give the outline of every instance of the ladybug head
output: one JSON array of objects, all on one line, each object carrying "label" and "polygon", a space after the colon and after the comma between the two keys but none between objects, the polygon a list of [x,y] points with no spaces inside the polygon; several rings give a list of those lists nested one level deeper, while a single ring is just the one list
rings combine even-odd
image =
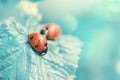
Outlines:
[{"label": "ladybug head", "polygon": [[44,34],[47,35],[48,29],[49,28],[46,27],[42,28],[43,29],[39,32],[44,35]]},{"label": "ladybug head", "polygon": [[53,40],[57,38],[60,34],[60,29],[59,25],[51,23],[49,24],[44,25],[40,32],[41,34],[45,35],[47,39]]}]

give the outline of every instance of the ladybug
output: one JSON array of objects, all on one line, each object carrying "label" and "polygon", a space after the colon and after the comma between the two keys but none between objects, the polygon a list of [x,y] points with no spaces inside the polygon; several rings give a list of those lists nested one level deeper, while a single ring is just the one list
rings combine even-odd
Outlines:
[{"label": "ladybug", "polygon": [[53,23],[49,23],[49,24],[44,25],[41,30],[40,33],[44,35],[45,35],[48,40],[53,40],[57,38],[60,34],[60,29],[59,25]]},{"label": "ladybug", "polygon": [[36,33],[32,33],[28,35],[28,39],[30,39],[28,41],[32,48],[41,55],[45,55],[46,54],[48,49],[47,44],[47,40],[42,34]]}]

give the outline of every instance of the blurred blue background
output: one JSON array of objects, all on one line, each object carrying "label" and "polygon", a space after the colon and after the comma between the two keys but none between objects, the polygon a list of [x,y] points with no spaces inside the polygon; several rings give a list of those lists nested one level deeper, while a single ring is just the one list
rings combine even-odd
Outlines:
[{"label": "blurred blue background", "polygon": [[[21,24],[25,25],[26,18],[27,19],[31,17],[29,16],[33,16],[35,20],[42,24],[53,22],[57,23],[61,26],[63,35],[70,34],[71,34],[79,38],[84,44],[81,54],[80,53],[79,67],[76,72],[76,76],[75,80],[120,80],[120,30],[120,0],[29,0],[29,1],[34,7],[31,11],[27,10],[24,5],[23,7],[24,11],[24,15],[23,19],[18,13],[16,13],[19,9],[21,12],[21,8],[14,7],[19,4],[24,0],[18,1],[20,0],[0,0],[1,3],[0,8],[1,15],[0,16],[1,20],[8,17],[9,16],[13,16],[18,19],[21,23]],[[39,15],[40,18],[38,18],[38,13]],[[39,11],[36,11],[36,7],[37,9]],[[37,5],[37,7],[34,6]],[[42,16],[41,18],[40,15]]]},{"label": "blurred blue background", "polygon": [[120,33],[120,0],[51,0],[47,1],[46,1],[40,4],[40,11],[42,12],[43,16],[43,23],[51,22],[55,22],[61,25],[62,29],[64,34],[72,34],[76,36],[81,40],[84,42],[84,46],[82,49],[82,53],[80,54],[79,67],[77,70],[76,75],[78,76],[74,79],[77,80],[120,80],[120,42],[119,44],[120,37],[119,39]]}]

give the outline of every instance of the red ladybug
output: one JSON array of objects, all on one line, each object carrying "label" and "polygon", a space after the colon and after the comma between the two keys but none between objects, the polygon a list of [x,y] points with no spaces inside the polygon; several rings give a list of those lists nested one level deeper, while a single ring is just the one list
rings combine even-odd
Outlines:
[{"label": "red ladybug", "polygon": [[59,25],[52,23],[48,24],[47,24],[43,26],[40,32],[40,33],[45,35],[47,39],[53,40],[57,38],[60,34],[60,29]]},{"label": "red ladybug", "polygon": [[[32,33],[30,34],[29,34],[28,38],[30,39],[28,41],[32,47],[35,51],[40,53],[40,55],[44,55],[47,53],[47,48],[48,50],[47,44],[47,40],[42,34],[36,33]],[[43,54],[43,53],[44,53],[45,54]]]}]

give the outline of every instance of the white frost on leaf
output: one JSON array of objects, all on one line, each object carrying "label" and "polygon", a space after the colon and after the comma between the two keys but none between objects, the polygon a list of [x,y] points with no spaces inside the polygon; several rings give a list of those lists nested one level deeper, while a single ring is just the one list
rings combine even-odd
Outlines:
[{"label": "white frost on leaf", "polygon": [[18,23],[14,20],[9,19],[7,20],[1,24],[0,25],[0,80],[73,80],[75,77],[75,72],[78,65],[79,54],[81,51],[82,42],[77,38],[70,35],[62,36],[56,40],[54,41],[49,41],[48,44],[48,53],[44,56],[40,56],[32,50],[30,46],[27,42],[27,36],[28,34],[25,28],[24,28]]}]

